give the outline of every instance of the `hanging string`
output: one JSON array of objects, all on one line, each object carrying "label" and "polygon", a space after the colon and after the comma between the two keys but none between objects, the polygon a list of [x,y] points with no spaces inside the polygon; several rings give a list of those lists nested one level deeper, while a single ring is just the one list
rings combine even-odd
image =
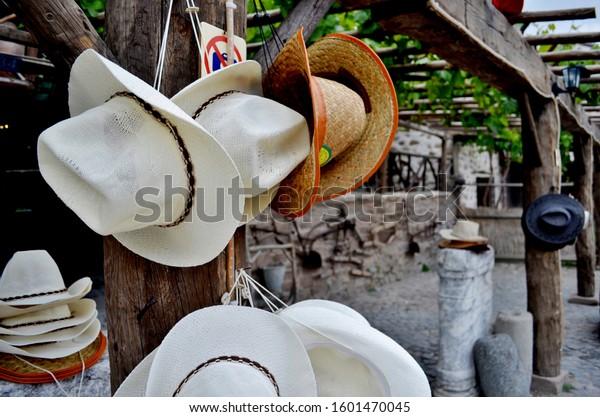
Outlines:
[{"label": "hanging string", "polygon": [[200,55],[200,57],[202,53],[202,49],[200,41],[200,21],[198,11],[199,13],[199,7],[195,6],[194,1],[192,0],[186,0],[186,13],[190,14],[190,18],[195,39]]},{"label": "hanging string", "polygon": [[[240,306],[244,300],[247,300],[251,307],[254,307],[254,303],[252,294],[255,293],[259,295],[271,311],[272,312],[276,312],[282,308],[286,308],[287,304],[266,288],[259,283],[246,272],[244,268],[242,268],[235,271],[235,280],[230,291],[224,294],[221,299],[222,304],[231,304],[235,302]],[[235,291],[236,300],[232,301],[232,296]]]},{"label": "hanging string", "polygon": [[[253,2],[255,13],[254,19],[258,20],[259,22],[264,19],[268,22],[267,25],[271,32],[271,35],[279,51],[284,45],[284,43],[278,35],[277,30],[273,24],[269,15],[266,8],[261,0],[257,0],[260,5],[260,10],[256,0],[253,0]],[[270,53],[270,52],[266,45],[267,41],[267,36],[264,30],[264,25],[260,24],[259,23],[258,28],[261,40],[263,50],[265,54],[265,61],[269,67],[273,62],[274,60]]]},{"label": "hanging string", "polygon": [[162,39],[161,46],[159,52],[158,60],[153,87],[159,92],[162,79],[162,75],[166,53],[168,34],[170,25],[170,21],[174,0],[170,0],[169,5],[168,12]]}]

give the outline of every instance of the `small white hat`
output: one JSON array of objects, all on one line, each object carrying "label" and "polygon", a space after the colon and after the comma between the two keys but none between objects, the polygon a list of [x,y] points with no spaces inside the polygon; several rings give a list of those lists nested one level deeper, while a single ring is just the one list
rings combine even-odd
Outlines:
[{"label": "small white hat", "polygon": [[66,289],[59,267],[46,250],[42,250],[17,251],[8,262],[0,279],[0,319],[13,316],[29,313],[52,306],[65,304],[79,299],[86,295],[91,289],[92,283],[89,277],[81,278]]},{"label": "small white hat", "polygon": [[80,325],[97,316],[97,310],[95,301],[91,299],[81,299],[68,304],[52,306],[29,313],[0,319],[0,339],[3,335],[26,336],[36,336],[66,328]]},{"label": "small white hat", "polygon": [[456,240],[466,242],[480,242],[484,243],[488,241],[487,237],[481,236],[479,234],[479,224],[475,222],[466,220],[458,220],[452,229],[444,229],[440,230],[440,234],[443,239],[450,240]]},{"label": "small white hat", "polygon": [[274,196],[280,182],[307,157],[310,151],[310,135],[306,119],[299,113],[275,101],[262,97],[261,68],[257,62],[249,60],[225,67],[194,82],[170,99],[191,116],[223,145],[238,167],[247,196],[244,212],[246,216],[245,221],[249,221],[265,209]]},{"label": "small white hat", "polygon": [[375,397],[382,396],[405,397],[431,396],[430,387],[426,376],[421,368],[408,352],[390,338],[372,327],[362,324],[345,314],[329,309],[306,305],[281,310],[277,313],[296,333],[306,348],[311,361],[317,382],[318,396],[355,397]]},{"label": "small white hat", "polygon": [[73,63],[69,84],[69,104],[71,117],[43,131],[38,140],[38,159],[42,176],[66,205],[74,211],[88,227],[102,235],[112,235],[127,248],[139,255],[158,263],[181,267],[201,265],[211,260],[224,249],[239,225],[245,199],[227,192],[240,180],[239,171],[225,149],[212,136],[176,105],[149,85],[90,49],[83,52]]},{"label": "small white hat", "polygon": [[94,310],[94,314],[86,321],[78,325],[60,328],[59,329],[35,335],[0,335],[0,340],[8,343],[13,346],[22,346],[45,343],[58,342],[73,339],[79,336],[92,325],[97,318],[97,310]]},{"label": "small white hat", "polygon": [[0,338],[0,352],[37,358],[53,359],[65,357],[83,349],[92,343],[99,335],[101,327],[100,323],[98,319],[94,319],[89,327],[88,327],[80,334],[71,339],[45,343],[37,343],[32,345],[22,346],[14,346]]},{"label": "small white hat", "polygon": [[126,379],[116,392],[114,396],[204,396],[215,397],[282,396],[316,396],[315,379],[307,353],[299,339],[285,322],[273,314],[256,308],[226,305],[203,308],[188,315],[178,322],[166,336],[160,346],[143,360]]}]

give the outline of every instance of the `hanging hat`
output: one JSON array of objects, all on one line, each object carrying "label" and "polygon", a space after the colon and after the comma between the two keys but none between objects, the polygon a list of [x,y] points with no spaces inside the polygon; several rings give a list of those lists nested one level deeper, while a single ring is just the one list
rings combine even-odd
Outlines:
[{"label": "hanging hat", "polygon": [[4,318],[0,320],[0,338],[4,338],[5,335],[10,336],[38,336],[50,332],[54,333],[58,330],[68,328],[72,329],[75,326],[79,326],[95,318],[98,314],[95,301],[90,299],[81,299],[68,304],[62,305],[52,306],[29,313]]},{"label": "hanging hat", "polygon": [[255,61],[244,61],[233,65],[227,66],[196,81],[170,99],[193,118],[214,137],[227,151],[232,158],[240,172],[246,198],[243,222],[249,221],[265,209],[274,197],[280,182],[301,162],[308,156],[310,147],[310,137],[306,120],[297,112],[275,101],[262,97],[261,66]]},{"label": "hanging hat", "polygon": [[288,308],[301,308],[309,306],[316,307],[328,309],[341,313],[364,325],[370,326],[370,324],[365,317],[355,310],[344,304],[337,302],[329,300],[319,299],[309,299],[300,301],[289,306]]},{"label": "hanging hat", "polygon": [[317,396],[358,397],[392,396],[396,397],[431,396],[429,384],[426,375],[414,359],[403,348],[390,338],[374,328],[360,323],[345,314],[329,309],[307,305],[288,308],[279,311],[278,315],[294,330],[308,351],[317,383]]},{"label": "hanging hat", "polygon": [[40,135],[38,143],[38,156],[41,174],[60,198],[93,230],[102,235],[112,235],[131,251],[152,261],[167,265],[180,267],[201,265],[211,260],[225,248],[240,223],[235,214],[242,212],[244,201],[227,191],[240,180],[239,171],[224,148],[186,113],[149,85],[92,50],[86,50],[74,61],[69,82],[69,106],[72,117],[49,128]]},{"label": "hanging hat", "polygon": [[100,332],[100,323],[96,318],[87,329],[77,336],[71,339],[41,343],[36,343],[31,345],[19,346],[14,346],[0,338],[0,352],[29,357],[51,359],[61,358],[77,352],[83,349],[92,343],[98,336]]},{"label": "hanging hat", "polygon": [[106,349],[107,342],[104,334],[100,331],[97,338],[90,344],[81,350],[68,356],[54,359],[34,358],[29,357],[25,358],[21,358],[11,354],[5,353],[0,353],[0,379],[6,380],[17,383],[32,384],[47,383],[72,377],[91,367],[100,361]]},{"label": "hanging hat", "polygon": [[302,344],[294,333],[279,317],[260,309],[228,305],[203,308],[186,316],[172,328],[158,348],[141,362],[126,379],[116,392],[114,396],[187,396],[236,397],[259,396],[265,397],[316,396],[315,382],[308,356]]},{"label": "hanging hat", "polygon": [[86,295],[91,289],[92,283],[89,277],[81,278],[66,289],[60,270],[48,252],[44,250],[28,250],[14,253],[12,257],[6,265],[0,279],[0,319],[32,312],[55,305],[65,304],[79,299]]},{"label": "hanging hat", "polygon": [[398,119],[397,99],[393,83],[382,61],[370,47],[358,39],[344,34],[334,34],[323,37],[307,49],[300,29],[286,44],[271,66],[263,82],[266,96],[296,110],[305,116],[312,133],[310,155],[283,181],[271,207],[284,216],[297,217],[305,214],[315,201],[337,197],[357,188],[375,173],[386,157],[397,129]]},{"label": "hanging hat", "polygon": [[468,244],[473,243],[482,244],[488,241],[487,237],[479,235],[479,224],[475,222],[466,220],[458,220],[454,226],[450,229],[443,229],[439,231],[442,238],[451,241],[455,241],[464,242]]},{"label": "hanging hat", "polygon": [[522,225],[525,235],[529,239],[540,249],[550,251],[558,250],[566,246],[574,243],[577,237],[583,229],[585,218],[585,212],[583,206],[575,199],[563,194],[548,194],[535,199],[524,211],[522,217]]}]

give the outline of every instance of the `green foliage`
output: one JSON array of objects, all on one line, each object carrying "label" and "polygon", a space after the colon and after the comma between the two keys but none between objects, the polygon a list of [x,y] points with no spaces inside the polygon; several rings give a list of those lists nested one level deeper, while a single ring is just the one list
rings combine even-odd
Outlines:
[{"label": "green foliage", "polygon": [[[105,0],[76,0],[77,3],[85,13],[88,18],[93,22],[96,23],[99,14],[105,11]],[[96,25],[96,30],[100,35],[104,34],[104,27],[103,23]]]}]

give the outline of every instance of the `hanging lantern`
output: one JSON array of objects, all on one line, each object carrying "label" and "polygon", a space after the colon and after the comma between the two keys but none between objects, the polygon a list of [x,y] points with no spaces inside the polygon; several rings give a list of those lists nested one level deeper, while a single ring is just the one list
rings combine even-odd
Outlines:
[{"label": "hanging lantern", "polygon": [[581,79],[590,77],[590,71],[582,65],[578,65],[576,66],[571,66],[564,68],[562,72],[563,76],[563,82],[565,86],[565,90],[561,89],[555,82],[552,86],[555,96],[561,93],[569,93],[571,94],[575,92],[579,89]]}]

